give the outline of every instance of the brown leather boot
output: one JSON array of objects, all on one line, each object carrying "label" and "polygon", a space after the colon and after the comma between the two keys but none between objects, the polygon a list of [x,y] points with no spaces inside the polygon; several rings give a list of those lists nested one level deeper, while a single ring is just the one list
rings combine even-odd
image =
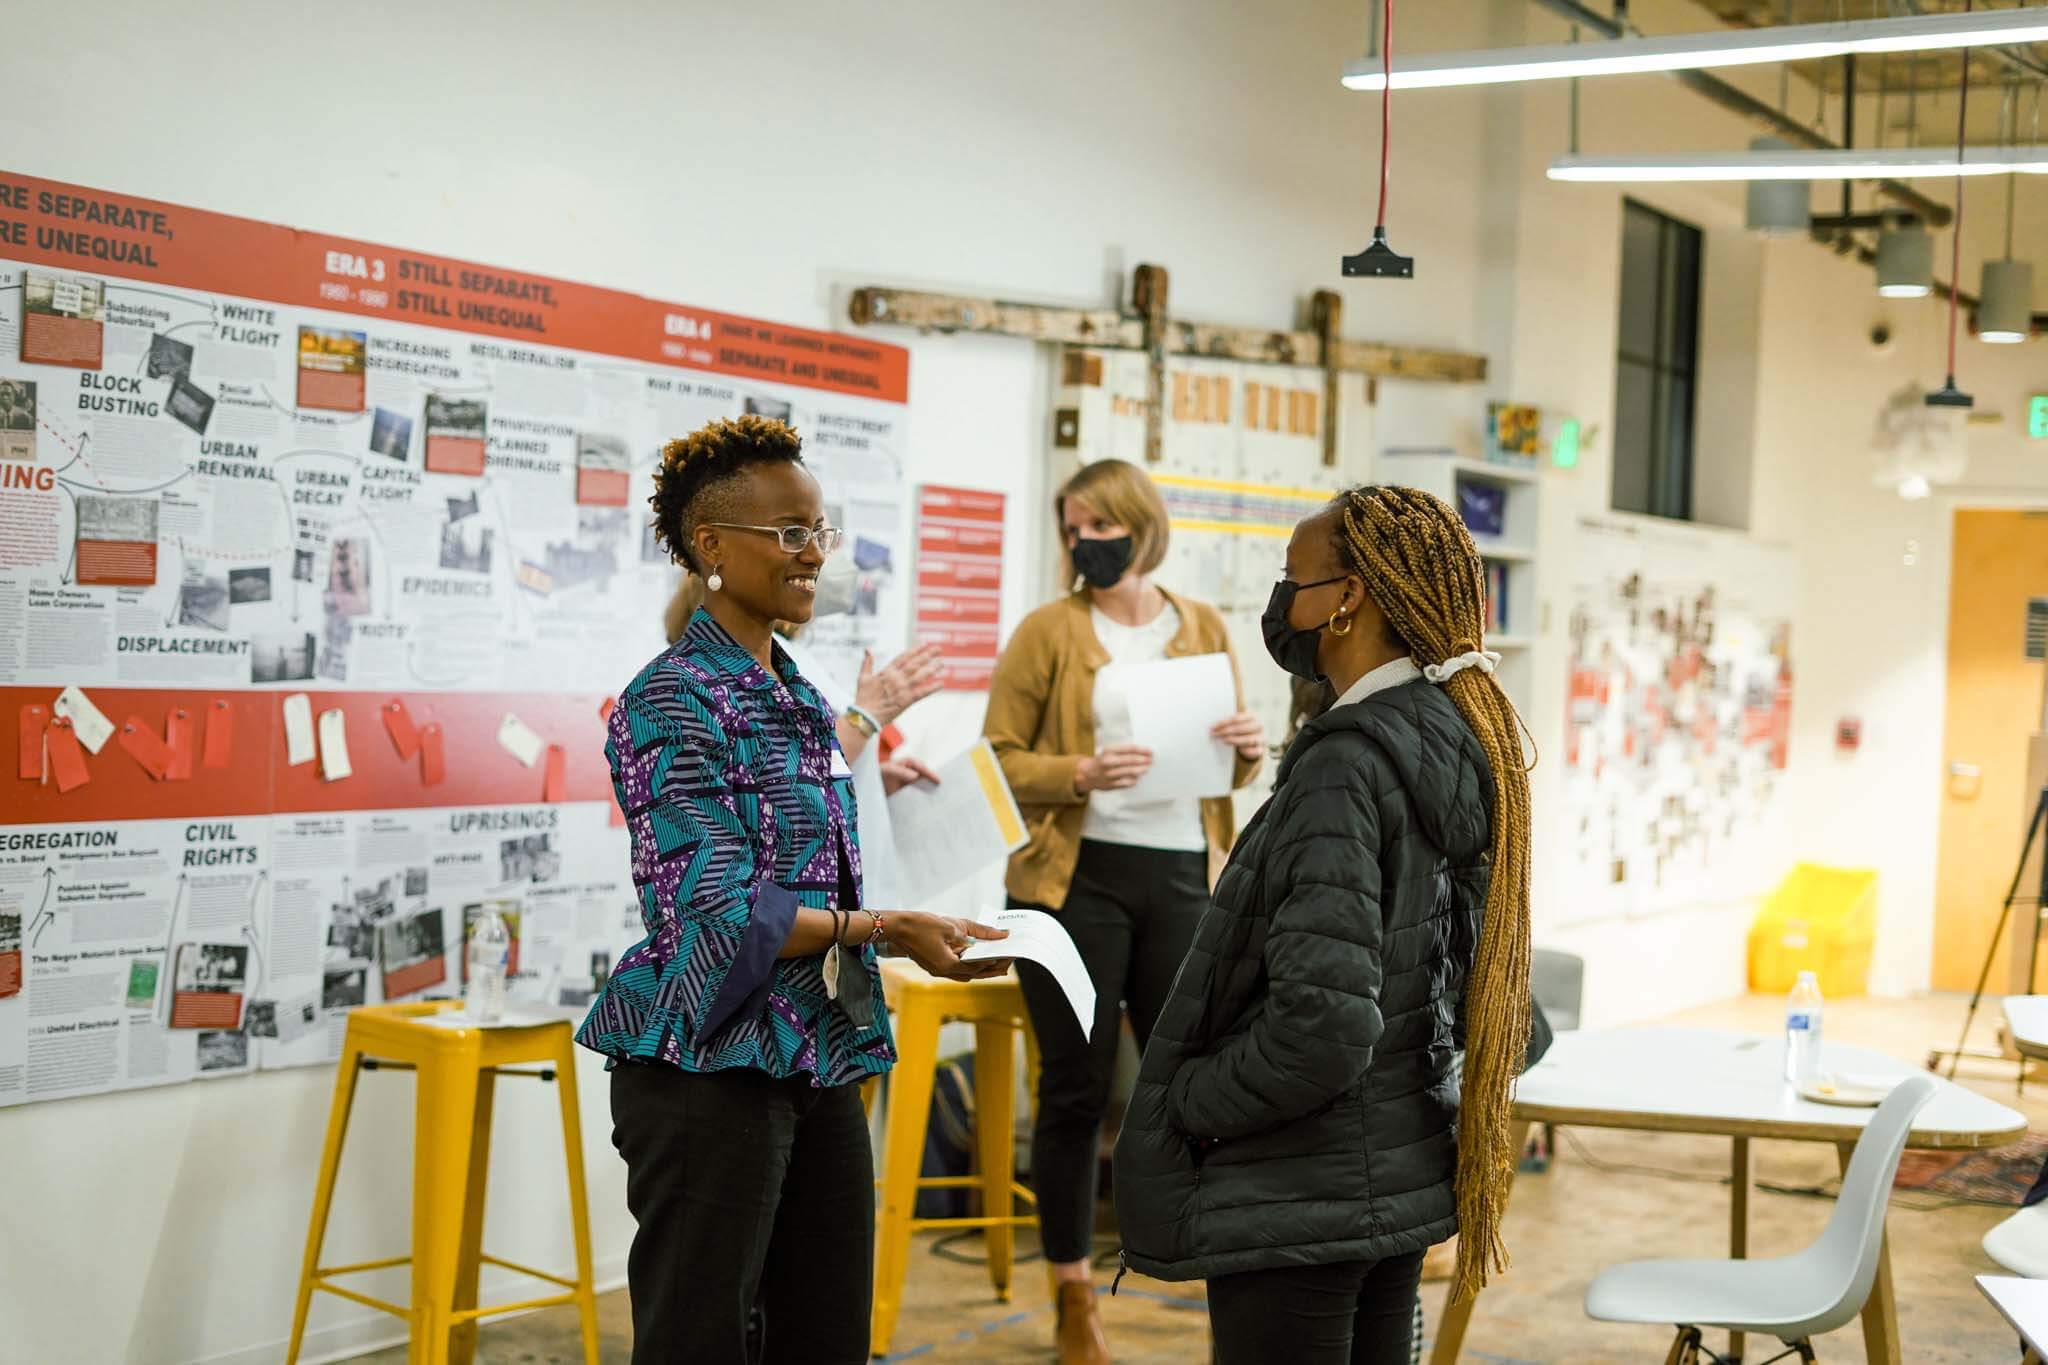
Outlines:
[{"label": "brown leather boot", "polygon": [[1111,1358],[1101,1324],[1093,1285],[1085,1282],[1063,1282],[1056,1286],[1056,1306],[1057,1314],[1056,1345],[1058,1365],[1111,1365]]}]

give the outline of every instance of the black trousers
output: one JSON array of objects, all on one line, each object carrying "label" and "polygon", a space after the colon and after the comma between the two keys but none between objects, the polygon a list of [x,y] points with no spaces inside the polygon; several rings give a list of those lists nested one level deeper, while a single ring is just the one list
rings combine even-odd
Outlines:
[{"label": "black trousers", "polygon": [[[633,1365],[855,1365],[868,1359],[874,1225],[873,1169],[868,1126],[856,1084],[816,1089],[805,1075],[780,1080],[750,1068],[692,1075],[665,1064],[627,1063],[612,1069],[613,1143],[627,1163],[627,1201],[638,1227],[629,1253],[628,1276],[634,1331]],[[749,1342],[749,1317],[759,1307],[759,1341]]]},{"label": "black trousers", "polygon": [[1291,1365],[1410,1365],[1423,1252],[1380,1260],[1264,1270],[1214,1277],[1207,1282],[1215,1365],[1258,1365],[1282,1360]]},{"label": "black trousers", "polygon": [[1146,1044],[1208,901],[1207,853],[1155,849],[1083,840],[1066,902],[1054,912],[1076,945],[1097,992],[1092,1039],[1084,1036],[1070,1005],[1049,974],[1032,963],[1018,963],[1021,986],[1041,1052],[1033,1149],[1033,1180],[1046,1259],[1057,1264],[1088,1259],[1093,1231],[1100,1131],[1111,1088],[1120,1033],[1119,1015],[1127,1010],[1140,1049]]}]

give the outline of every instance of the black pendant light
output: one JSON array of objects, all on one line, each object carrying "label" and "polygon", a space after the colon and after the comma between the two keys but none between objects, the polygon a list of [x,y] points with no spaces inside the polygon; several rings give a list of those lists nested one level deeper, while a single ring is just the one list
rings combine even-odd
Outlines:
[{"label": "black pendant light", "polygon": [[[1942,388],[1927,394],[1924,401],[1930,407],[1968,409],[1974,406],[1973,396],[1959,389],[1955,376],[1955,364],[1958,318],[1958,293],[1960,286],[1960,249],[1962,234],[1964,198],[1964,180],[1960,173],[1956,180],[1956,197],[1954,217],[1950,227],[1952,238],[1952,255],[1949,303],[1946,380]],[[1971,56],[1967,51],[1962,54],[1957,146],[1958,165],[1964,158]],[[1966,0],[1965,13],[1971,12],[1971,0]]]},{"label": "black pendant light", "polygon": [[1382,89],[1382,139],[1378,207],[1372,241],[1362,252],[1342,257],[1342,274],[1347,277],[1413,278],[1414,258],[1397,254],[1388,243],[1385,229],[1390,145],[1391,63],[1393,0],[1383,0],[1383,28],[1381,46],[1386,83]]}]

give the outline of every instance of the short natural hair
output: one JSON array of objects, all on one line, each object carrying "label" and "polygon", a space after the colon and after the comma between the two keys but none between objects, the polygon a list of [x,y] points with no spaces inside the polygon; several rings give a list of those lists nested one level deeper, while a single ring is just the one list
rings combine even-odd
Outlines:
[{"label": "short natural hair", "polygon": [[665,443],[654,478],[655,490],[649,500],[655,537],[675,561],[692,571],[702,573],[690,551],[696,528],[705,521],[726,519],[731,514],[719,507],[734,480],[751,466],[772,463],[802,463],[800,437],[781,420],[750,414],[738,418],[714,420],[691,434]]},{"label": "short natural hair", "polygon": [[1065,503],[1069,497],[1084,499],[1106,519],[1128,528],[1133,540],[1132,571],[1143,575],[1157,569],[1166,555],[1169,539],[1169,518],[1164,502],[1155,484],[1140,467],[1119,459],[1103,459],[1083,466],[1058,489],[1054,501],[1055,518],[1063,524]]}]

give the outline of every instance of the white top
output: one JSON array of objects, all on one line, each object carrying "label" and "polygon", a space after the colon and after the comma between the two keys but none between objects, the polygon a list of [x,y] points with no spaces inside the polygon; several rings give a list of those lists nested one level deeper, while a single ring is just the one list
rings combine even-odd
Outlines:
[{"label": "white top", "polygon": [[[1662,1027],[1560,1032],[1543,1060],[1520,1079],[1515,1096],[1517,1117],[1585,1126],[1854,1142],[1877,1109],[1834,1106],[1803,1100],[1783,1078],[1783,1042],[1781,1038],[1688,1028]],[[1911,1145],[1922,1147],[1994,1147],[2018,1138],[2027,1130],[2025,1116],[1965,1087],[1937,1078],[1937,1093],[1915,1120]],[[1824,1070],[1880,1084],[1918,1073],[1911,1064],[1871,1050],[1823,1042],[1820,1061]]]},{"label": "white top", "polygon": [[1975,1278],[1979,1288],[2024,1340],[2028,1347],[2038,1354],[2048,1354],[2048,1317],[2048,1283],[2028,1279],[1980,1275]]},{"label": "white top", "polygon": [[[1083,838],[1124,845],[1182,851],[1203,851],[1207,844],[1197,797],[1145,800],[1120,790],[1097,790],[1088,795],[1082,832]],[[1133,729],[1126,699],[1117,677],[1119,666],[1163,661],[1180,625],[1179,613],[1169,602],[1151,621],[1139,626],[1125,626],[1111,619],[1098,608],[1090,607],[1094,631],[1112,660],[1097,672],[1093,701],[1096,747],[1132,742]]]},{"label": "white top", "polygon": [[[870,738],[852,767],[855,804],[854,826],[862,865],[862,905],[886,911],[902,907],[897,858],[884,786],[879,769],[881,742],[877,735]],[[817,655],[801,643],[777,635],[776,642],[792,660],[800,674],[816,688],[838,717],[854,702],[854,692],[826,671]]]},{"label": "white top", "polygon": [[1410,656],[1403,656],[1368,672],[1337,698],[1333,706],[1348,705],[1362,700],[1376,693],[1419,680],[1423,677],[1423,673]]},{"label": "white top", "polygon": [[2015,1049],[2024,1055],[2039,1058],[2048,1057],[2048,996],[2033,995],[2029,996],[2009,996],[2004,999],[2003,1009],[2011,1039]]}]

